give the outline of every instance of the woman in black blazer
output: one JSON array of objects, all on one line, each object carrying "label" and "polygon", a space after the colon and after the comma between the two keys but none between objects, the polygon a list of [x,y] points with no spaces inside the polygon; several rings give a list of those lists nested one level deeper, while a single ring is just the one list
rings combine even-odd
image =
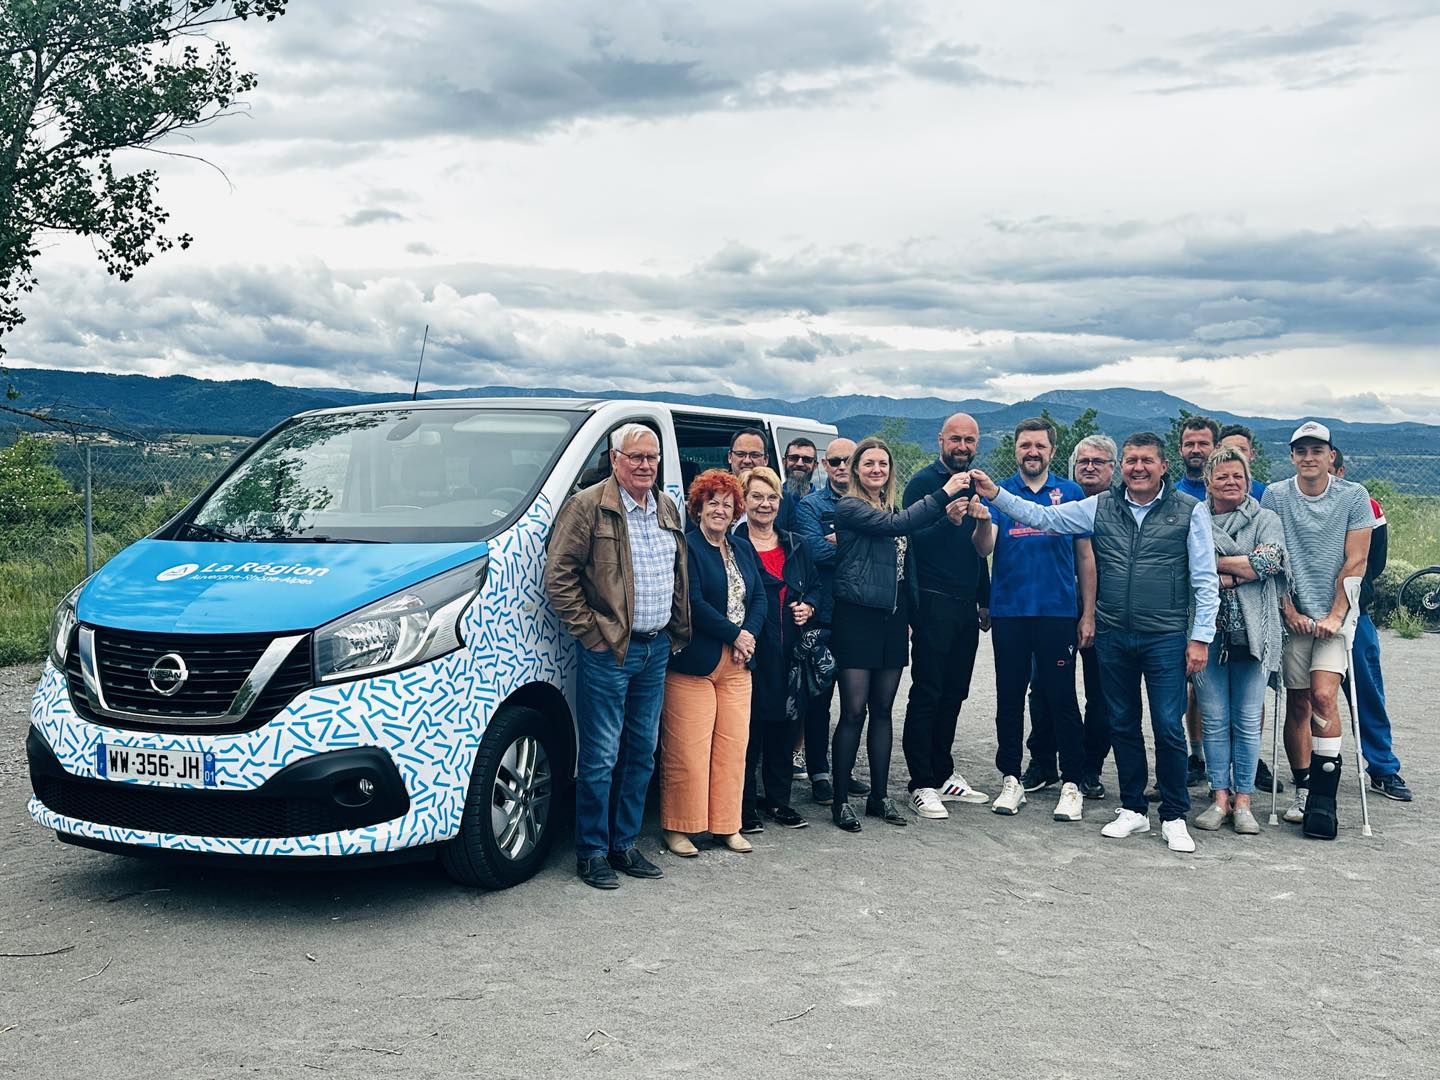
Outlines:
[{"label": "woman in black blazer", "polygon": [[836,662],[841,711],[833,742],[834,787],[833,822],[848,832],[859,832],[862,826],[848,802],[850,779],[868,709],[870,722],[867,743],[871,774],[871,788],[865,812],[898,827],[908,823],[886,793],[893,736],[891,711],[902,671],[908,660],[909,593],[914,577],[908,554],[907,535],[934,523],[969,482],[968,473],[953,474],[942,488],[903,510],[895,509],[896,480],[889,446],[873,436],[860,441],[851,457],[851,490],[836,505],[837,560],[833,582],[834,603],[830,646]]},{"label": "woman in black blazer", "polygon": [[[791,722],[788,698],[790,662],[801,628],[813,618],[818,600],[819,582],[807,550],[791,534],[775,527],[783,497],[780,477],[771,469],[761,466],[742,473],[746,520],[732,533],[736,544],[750,543],[760,564],[767,598],[767,619],[757,647],[752,684],[749,742],[742,809],[742,834],[763,832],[761,813],[787,828],[804,828],[809,822],[790,805],[790,793],[793,776],[792,749],[799,735],[799,722]],[[763,771],[764,799],[758,797],[757,771]]]},{"label": "woman in black blazer", "polygon": [[751,679],[758,639],[765,624],[767,599],[755,553],[747,542],[732,543],[729,531],[744,496],[736,477],[722,470],[707,470],[693,481],[686,500],[691,524],[686,534],[692,638],[685,648],[671,657],[661,718],[661,821],[665,845],[674,854],[687,857],[699,854],[690,835],[707,832],[732,851],[749,852],[752,845],[740,834],[745,758],[748,741]]}]

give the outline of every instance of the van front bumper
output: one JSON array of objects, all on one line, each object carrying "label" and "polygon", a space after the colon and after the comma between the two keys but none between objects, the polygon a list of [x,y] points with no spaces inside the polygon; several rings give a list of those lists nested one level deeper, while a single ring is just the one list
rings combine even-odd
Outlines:
[{"label": "van front bumper", "polygon": [[[34,795],[27,806],[32,819],[62,836],[109,849],[156,849],[258,857],[368,855],[424,847],[453,837],[459,826],[470,771],[483,729],[478,682],[461,650],[414,669],[303,692],[280,715],[252,732],[212,735],[133,731],[94,723],[78,715],[70,702],[64,674],[47,663],[32,701],[30,736],[27,741]],[[96,754],[101,745],[208,753],[216,759],[214,788],[193,788],[146,781],[106,779],[96,774]]]}]

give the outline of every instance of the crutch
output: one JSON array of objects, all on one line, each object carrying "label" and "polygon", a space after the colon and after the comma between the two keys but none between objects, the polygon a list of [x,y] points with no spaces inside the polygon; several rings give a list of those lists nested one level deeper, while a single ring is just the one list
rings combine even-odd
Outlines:
[{"label": "crutch", "polygon": [[1282,689],[1284,681],[1282,672],[1275,672],[1272,676],[1274,683],[1274,711],[1272,717],[1272,775],[1271,806],[1268,824],[1272,826],[1280,825],[1277,810],[1279,775],[1280,769],[1279,748],[1280,730],[1286,719],[1282,703]]},{"label": "crutch", "polygon": [[1347,652],[1347,667],[1345,683],[1355,749],[1356,769],[1360,791],[1362,811],[1362,836],[1371,838],[1372,832],[1368,811],[1368,796],[1365,771],[1360,739],[1354,656],[1354,641],[1360,610],[1359,597],[1363,578],[1352,576],[1344,579],[1342,584],[1349,604],[1349,610],[1342,624],[1341,631],[1344,636]]}]

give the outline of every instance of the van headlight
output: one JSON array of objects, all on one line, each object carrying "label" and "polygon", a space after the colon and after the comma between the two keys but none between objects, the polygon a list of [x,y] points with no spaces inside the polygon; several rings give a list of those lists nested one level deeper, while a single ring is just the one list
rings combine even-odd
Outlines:
[{"label": "van headlight", "polygon": [[76,603],[78,596],[89,579],[87,578],[69,592],[57,606],[52,617],[49,638],[49,659],[55,668],[63,670],[67,659],[69,641],[78,623],[76,611]]},{"label": "van headlight", "polygon": [[314,636],[314,663],[317,682],[332,682],[403,668],[427,661],[458,648],[462,644],[458,621],[485,581],[488,559],[482,559],[439,575],[370,604],[317,629]]}]

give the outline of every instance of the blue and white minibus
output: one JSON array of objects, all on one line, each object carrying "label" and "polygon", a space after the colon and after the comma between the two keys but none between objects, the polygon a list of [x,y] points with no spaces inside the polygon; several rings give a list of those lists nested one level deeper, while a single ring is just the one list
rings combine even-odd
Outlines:
[{"label": "blue and white minibus", "polygon": [[117,853],[169,851],[256,858],[434,853],[460,882],[499,889],[535,874],[553,843],[552,805],[573,776],[575,647],[541,590],[546,540],[555,512],[570,494],[609,475],[609,434],[623,423],[644,422],[658,433],[662,448],[660,487],[678,503],[691,476],[724,462],[733,432],[751,426],[768,433],[772,463],[790,439],[803,434],[823,448],[835,428],[809,420],[644,401],[509,398],[406,401],[303,413],[284,422],[253,444],[209,489],[155,534],[124,549],[65,598],[54,615],[47,663],[34,696],[27,742],[34,819],[68,842]]}]

